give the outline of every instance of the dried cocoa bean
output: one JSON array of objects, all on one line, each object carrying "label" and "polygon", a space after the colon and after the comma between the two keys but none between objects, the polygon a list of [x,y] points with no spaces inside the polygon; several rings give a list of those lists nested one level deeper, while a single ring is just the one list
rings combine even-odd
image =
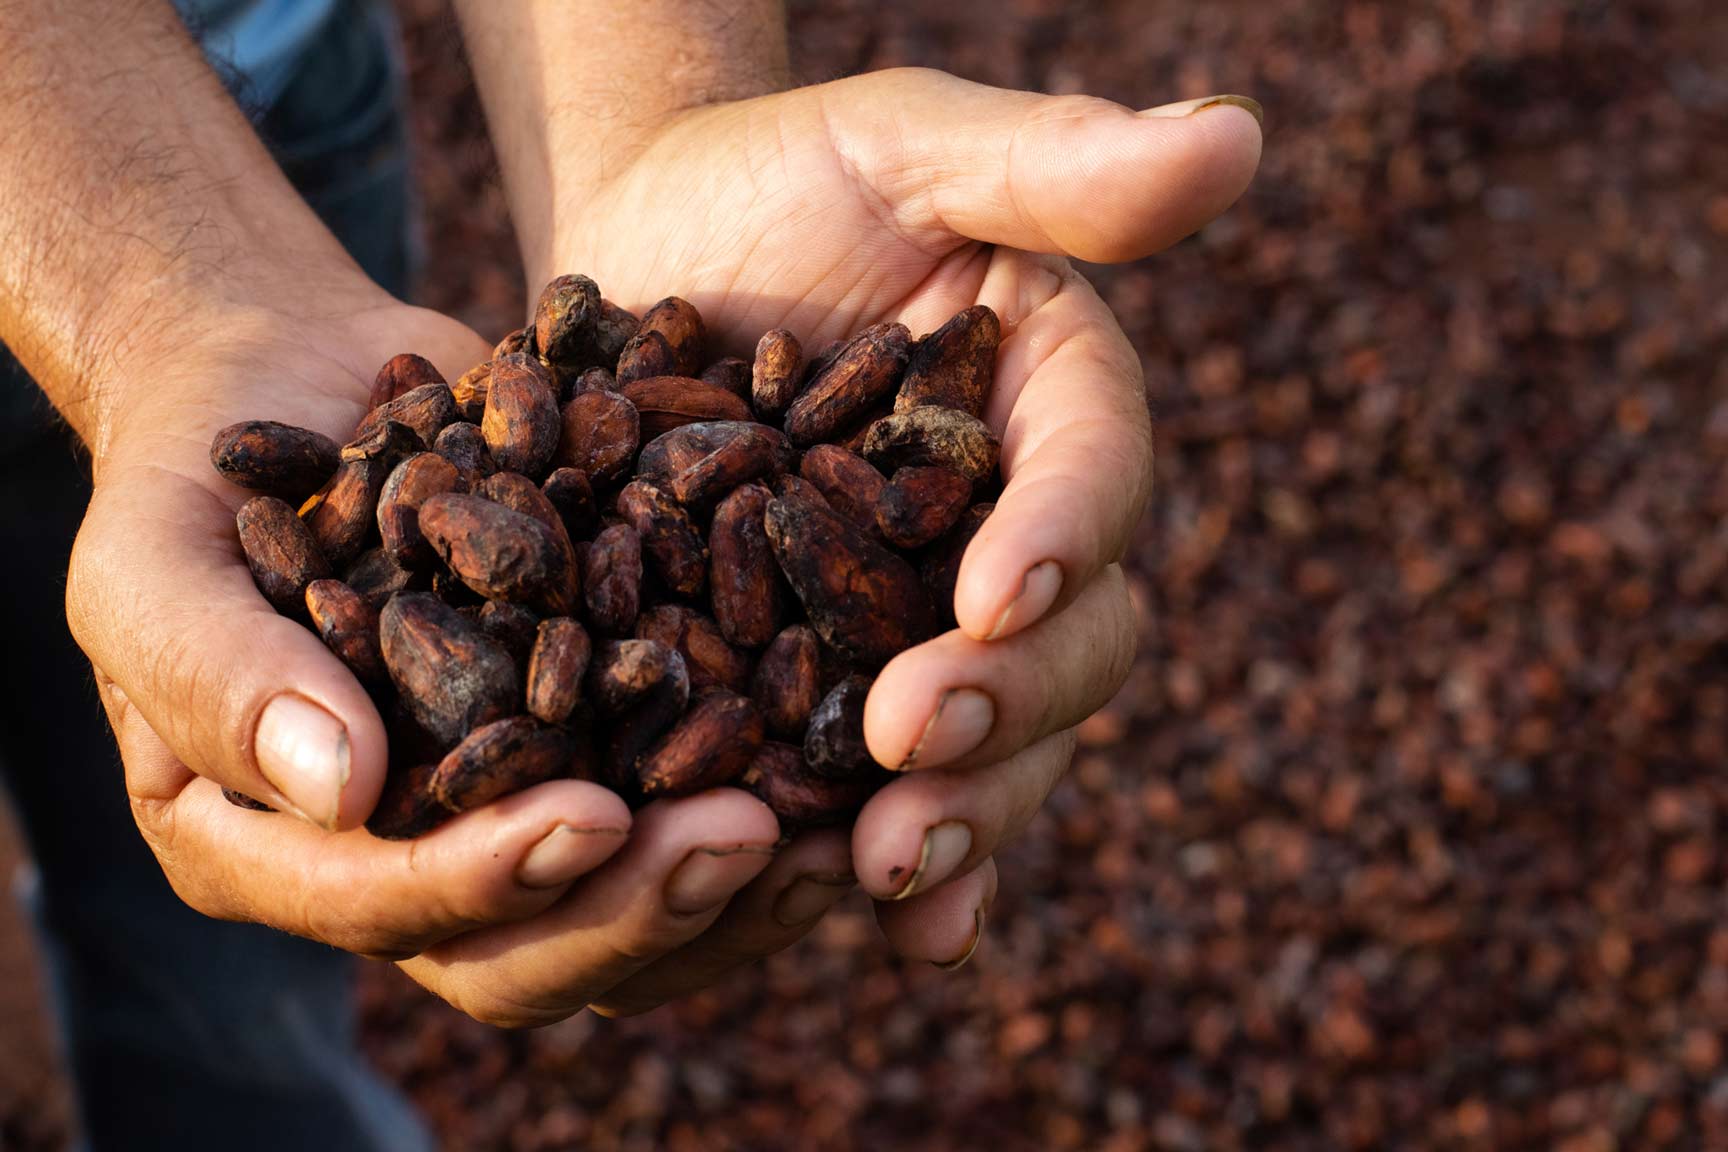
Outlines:
[{"label": "dried cocoa bean", "polygon": [[455,398],[449,386],[441,381],[419,386],[369,411],[356,428],[354,440],[361,441],[386,421],[396,421],[409,427],[421,439],[420,450],[434,442],[439,431],[458,418]]},{"label": "dried cocoa bean", "polygon": [[781,577],[766,535],[765,513],[773,494],[760,484],[745,484],[737,488],[718,505],[710,529],[710,597],[717,625],[727,641],[747,648],[764,646],[774,638],[784,611]]},{"label": "dried cocoa bean", "polygon": [[949,531],[966,511],[972,490],[972,482],[947,468],[923,466],[900,468],[882,492],[876,507],[875,523],[883,539],[897,547],[910,550],[922,547]]},{"label": "dried cocoa bean", "polygon": [[211,449],[211,462],[220,475],[240,487],[294,501],[302,501],[328,481],[338,466],[340,449],[333,440],[319,432],[271,421],[257,420],[232,424],[215,434]]},{"label": "dried cocoa bean", "polygon": [[368,411],[395,400],[420,387],[433,384],[446,384],[446,379],[428,360],[414,353],[402,353],[393,357],[380,368],[372,384],[368,404]]},{"label": "dried cocoa bean", "polygon": [[476,495],[446,493],[431,497],[422,504],[419,515],[420,529],[438,556],[465,585],[486,599],[502,599],[544,608],[551,615],[569,615],[577,592],[572,560],[558,534],[538,519]]},{"label": "dried cocoa bean", "polygon": [[384,664],[379,639],[379,611],[357,592],[341,581],[321,578],[309,584],[305,591],[305,605],[313,625],[329,649],[368,687],[380,687],[388,683],[388,674]]},{"label": "dried cocoa bean", "polygon": [[523,354],[533,357],[539,355],[533,326],[525,326],[509,333],[500,340],[493,350],[492,359],[496,360],[511,355]]},{"label": "dried cocoa bean", "polygon": [[588,368],[577,376],[571,388],[571,395],[589,391],[617,391],[617,381],[612,371],[603,367]]},{"label": "dried cocoa bean", "polygon": [[878,421],[892,414],[892,397],[882,400],[868,409],[850,431],[840,433],[833,439],[836,445],[857,455],[862,455],[871,428]]},{"label": "dried cocoa bean", "polygon": [[662,605],[642,611],[637,621],[636,637],[661,643],[677,652],[683,660],[693,691],[700,692],[715,688],[724,688],[738,693],[746,690],[751,672],[749,656],[728,644],[714,621],[686,607],[675,605]]},{"label": "dried cocoa bean", "polygon": [[762,712],[769,732],[781,738],[800,739],[808,726],[811,714],[822,697],[820,644],[816,633],[808,625],[791,625],[774,637],[758,662],[752,683],[752,697]]},{"label": "dried cocoa bean", "polygon": [[844,347],[829,366],[812,380],[807,388],[794,399],[787,411],[785,429],[794,446],[803,447],[831,439],[856,425],[871,407],[892,394],[906,364],[911,334],[903,324],[887,323],[871,326]]},{"label": "dried cocoa bean", "polygon": [[455,466],[462,481],[457,491],[473,491],[483,479],[498,470],[485,443],[483,433],[476,423],[461,421],[449,425],[440,432],[431,449]]},{"label": "dried cocoa bean", "polygon": [[765,423],[779,424],[796,395],[801,382],[802,348],[796,337],[786,329],[774,329],[765,334],[758,343],[751,371],[751,398],[756,417]]},{"label": "dried cocoa bean", "polygon": [[599,634],[618,637],[632,635],[639,612],[643,570],[640,537],[629,525],[617,524],[603,530],[588,549],[583,560],[582,579],[589,621]]},{"label": "dried cocoa bean", "polygon": [[644,447],[637,462],[637,476],[655,483],[686,507],[703,514],[737,485],[787,471],[796,456],[782,433],[761,424],[735,421],[714,421],[684,425],[660,436]]},{"label": "dried cocoa bean", "polygon": [[801,750],[794,745],[770,742],[764,744],[739,782],[775,813],[784,835],[807,829],[845,823],[853,818],[872,794],[889,778],[886,773],[864,774],[849,780],[832,780],[813,773],[805,763]]},{"label": "dried cocoa bean", "polygon": [[876,511],[888,482],[883,475],[862,457],[841,447],[826,444],[813,447],[804,454],[800,464],[800,475],[812,484],[830,506],[868,535],[874,536],[877,532]]},{"label": "dried cocoa bean", "polygon": [[557,512],[572,542],[586,537],[593,532],[599,516],[591,485],[586,474],[579,469],[564,467],[555,470],[548,476],[542,487],[543,492]]},{"label": "dried cocoa bean", "polygon": [[705,361],[706,332],[704,323],[697,308],[679,297],[667,297],[649,308],[641,317],[637,338],[649,333],[657,333],[665,339],[672,355],[672,366],[667,375],[694,376]]},{"label": "dried cocoa bean", "polygon": [[812,773],[829,779],[840,780],[855,779],[874,765],[864,738],[864,707],[872,682],[869,678],[854,675],[846,678],[823,698],[811,715],[803,746],[804,758]]},{"label": "dried cocoa bean", "polygon": [[594,337],[597,361],[604,366],[615,368],[628,342],[638,331],[641,323],[635,314],[602,297]]},{"label": "dried cocoa bean", "polygon": [[908,562],[873,541],[824,502],[812,500],[790,488],[769,503],[766,515],[767,533],[776,558],[821,638],[844,657],[876,668],[901,651],[927,638],[933,632],[933,614],[924,588]]},{"label": "dried cocoa bean", "polygon": [[994,504],[982,503],[967,509],[953,529],[929,548],[920,563],[920,577],[929,593],[941,627],[949,628],[955,625],[954,599],[960,565],[968,546],[994,508]]},{"label": "dried cocoa bean", "polygon": [[562,435],[554,459],[557,465],[580,469],[594,485],[604,486],[622,478],[636,454],[640,441],[640,416],[633,403],[619,393],[602,391],[579,392],[565,404],[561,415]]},{"label": "dried cocoa bean", "polygon": [[533,647],[536,641],[540,618],[535,612],[521,605],[503,601],[488,601],[476,609],[473,617],[487,634],[500,643],[511,656],[519,676],[526,677]]},{"label": "dried cocoa bean", "polygon": [[525,715],[500,720],[474,730],[446,755],[433,772],[430,783],[432,793],[447,810],[458,814],[547,781],[571,775],[576,750],[568,734]]},{"label": "dried cocoa bean", "polygon": [[816,356],[805,363],[801,372],[796,391],[801,392],[830,367],[849,344],[848,340],[841,339],[828,342]]},{"label": "dried cocoa bean", "polygon": [[528,666],[526,681],[526,704],[529,712],[548,724],[564,724],[570,720],[581,698],[582,685],[592,654],[591,641],[586,631],[573,619],[560,617],[543,621],[539,624]]},{"label": "dried cocoa bean", "polygon": [[650,640],[607,641],[596,647],[584,688],[595,707],[610,719],[601,750],[604,779],[612,788],[626,794],[636,791],[638,781],[634,771],[638,758],[682,715],[689,698],[689,678],[681,657],[669,647]]},{"label": "dried cocoa bean", "polygon": [[635,530],[641,540],[642,550],[667,588],[678,596],[695,597],[706,591],[709,552],[689,515],[663,491],[642,480],[635,480],[620,491],[617,503],[618,512]]},{"label": "dried cocoa bean", "polygon": [[684,376],[663,375],[630,381],[621,386],[619,393],[634,404],[640,415],[640,431],[644,442],[680,426],[701,421],[747,421],[751,419],[749,404],[724,388]]},{"label": "dried cocoa bean", "polygon": [[581,275],[562,275],[548,283],[538,298],[534,316],[535,341],[540,357],[559,374],[574,374],[596,362],[595,333],[600,316],[600,292],[593,280]]},{"label": "dried cocoa bean", "polygon": [[380,611],[392,596],[399,592],[426,586],[426,582],[412,570],[403,568],[380,547],[368,550],[358,557],[343,574],[343,581],[367,602],[374,611]]},{"label": "dried cocoa bean", "polygon": [[474,729],[517,712],[521,683],[509,652],[483,629],[428,593],[403,593],[390,600],[380,617],[380,645],[388,672],[411,716],[446,747],[454,745]]},{"label": "dried cocoa bean", "polygon": [[620,387],[641,379],[677,374],[678,358],[669,340],[659,331],[639,331],[626,344],[617,362],[616,381]]},{"label": "dried cocoa bean", "polygon": [[487,360],[468,370],[451,387],[452,394],[460,419],[477,426],[482,419],[487,395],[489,391],[492,361]]},{"label": "dried cocoa bean", "polygon": [[738,357],[726,357],[711,364],[703,370],[699,378],[705,383],[725,389],[747,403],[752,399],[752,368],[750,363]]},{"label": "dried cocoa bean", "polygon": [[242,505],[236,516],[240,543],[258,588],[277,611],[285,615],[298,616],[303,615],[305,590],[309,584],[330,574],[329,563],[314,534],[287,503],[275,497],[259,496]]},{"label": "dried cocoa bean", "polygon": [[548,602],[574,613],[580,602],[580,575],[575,559],[573,544],[559,511],[546,494],[529,479],[516,473],[500,472],[482,482],[477,493],[514,511],[531,516],[551,530],[562,556],[559,568],[548,576],[549,586],[553,589]]},{"label": "dried cocoa bean", "polygon": [[376,516],[383,548],[401,566],[409,568],[421,567],[431,562],[433,555],[419,528],[418,515],[420,505],[431,495],[461,490],[461,477],[455,465],[437,453],[423,452],[407,457],[389,475],[379,493]]},{"label": "dried cocoa bean", "polygon": [[975,483],[995,474],[1000,452],[1000,442],[980,420],[956,409],[923,405],[882,418],[870,426],[864,444],[862,456],[888,474],[905,466],[939,466],[948,468]]},{"label": "dried cocoa bean", "polygon": [[414,839],[433,830],[450,819],[453,814],[440,803],[432,791],[431,782],[437,766],[434,762],[416,762],[400,767],[392,767],[387,774],[379,799],[365,825],[372,836],[388,840]]},{"label": "dried cocoa bean", "polygon": [[269,813],[277,811],[273,807],[246,794],[234,789],[225,787],[221,790],[224,798],[232,805],[246,810]]},{"label": "dried cocoa bean", "polygon": [[702,698],[672,729],[640,758],[637,767],[641,791],[648,796],[684,796],[725,784],[743,774],[757,754],[765,737],[762,718],[750,701],[734,693],[719,691]]},{"label": "dried cocoa bean", "polygon": [[412,455],[426,450],[426,444],[412,428],[398,421],[386,420],[375,425],[362,436],[358,436],[340,449],[339,456],[343,463],[364,461],[380,465],[386,475],[403,460]]},{"label": "dried cocoa bean", "polygon": [[537,360],[523,353],[494,360],[481,428],[488,447],[499,468],[535,477],[544,475],[559,443],[560,417],[554,384],[547,369]]},{"label": "dried cocoa bean", "polygon": [[988,306],[978,305],[963,310],[918,343],[911,355],[894,405],[896,413],[927,405],[957,409],[981,418],[993,372],[994,362],[1001,335],[998,317]]}]

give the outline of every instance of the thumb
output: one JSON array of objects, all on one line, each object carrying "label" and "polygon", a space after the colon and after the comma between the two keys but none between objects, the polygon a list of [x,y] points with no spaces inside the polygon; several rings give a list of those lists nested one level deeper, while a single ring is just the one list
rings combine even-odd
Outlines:
[{"label": "thumb", "polygon": [[904,68],[858,79],[877,88],[867,95],[835,84],[823,110],[837,151],[889,206],[902,226],[1037,252],[1058,253],[1093,262],[1130,261],[1167,247],[1227,209],[1245,190],[1259,162],[1261,143],[1259,104],[1242,96],[1216,96],[1138,111],[1088,96],[1050,96],[992,88],[936,72]]}]

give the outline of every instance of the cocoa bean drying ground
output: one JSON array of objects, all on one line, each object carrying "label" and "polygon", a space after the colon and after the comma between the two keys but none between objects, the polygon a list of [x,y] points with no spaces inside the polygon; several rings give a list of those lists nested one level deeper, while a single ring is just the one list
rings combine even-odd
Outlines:
[{"label": "cocoa bean drying ground", "polygon": [[[1688,1148],[1728,1146],[1728,924],[1723,917],[1728,671],[1728,368],[1720,368],[1728,322],[1728,9],[1701,1],[1141,2],[793,0],[794,60],[805,79],[915,63],[1002,85],[1101,94],[1136,106],[1222,90],[1254,93],[1269,109],[1266,157],[1249,197],[1196,240],[1129,269],[1090,269],[1144,356],[1159,432],[1158,495],[1129,562],[1140,613],[1141,655],[1125,692],[1084,730],[1074,771],[1003,865],[986,944],[957,976],[891,961],[860,902],[847,903],[806,943],[706,993],[644,1018],[505,1035],[458,1017],[379,964],[364,979],[366,1047],[423,1107],[451,1149],[723,1149]],[[405,2],[429,230],[439,239],[424,298],[495,334],[519,325],[525,304],[483,127],[441,0]]]}]

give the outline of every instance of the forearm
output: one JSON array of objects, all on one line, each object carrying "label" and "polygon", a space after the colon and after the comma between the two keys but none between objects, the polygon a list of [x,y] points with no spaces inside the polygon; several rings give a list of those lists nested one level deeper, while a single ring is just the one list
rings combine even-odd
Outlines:
[{"label": "forearm", "polygon": [[169,339],[181,325],[207,325],[230,310],[264,306],[286,294],[361,292],[366,280],[287,182],[164,0],[0,1],[0,337],[98,456],[106,444],[108,419],[135,349]]},{"label": "forearm", "polygon": [[559,272],[538,267],[560,227],[580,214],[591,192],[611,172],[631,160],[653,129],[683,110],[710,103],[747,98],[785,88],[789,82],[783,0],[655,0],[624,6],[592,0],[455,0],[491,133],[498,151],[518,237],[531,274]]}]

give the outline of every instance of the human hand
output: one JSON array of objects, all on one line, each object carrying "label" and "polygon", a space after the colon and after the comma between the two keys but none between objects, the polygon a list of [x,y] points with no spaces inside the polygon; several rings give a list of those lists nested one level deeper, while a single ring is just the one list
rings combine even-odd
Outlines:
[{"label": "human hand", "polygon": [[[549,232],[527,242],[530,285],[567,270],[590,273],[613,300],[637,309],[672,291],[698,305],[719,351],[748,355],[757,334],[782,325],[800,335],[808,352],[874,322],[898,319],[920,333],[974,302],[996,309],[1005,332],[985,419],[1002,438],[1006,490],[964,559],[955,604],[960,628],[896,657],[875,681],[865,719],[871,751],[883,764],[908,770],[868,803],[847,841],[835,832],[801,837],[735,899],[712,927],[599,994],[582,965],[594,913],[576,896],[532,921],[458,940],[404,965],[417,979],[464,982],[478,1002],[499,993],[501,1014],[549,1019],[593,1002],[605,1012],[637,1012],[710,982],[727,969],[782,948],[813,926],[852,876],[875,900],[882,931],[903,955],[949,965],[971,955],[996,885],[993,851],[1024,828],[1069,764],[1073,726],[1113,696],[1131,665],[1135,633],[1119,559],[1150,491],[1151,437],[1138,359],[1103,303],[1063,257],[1124,261],[1164,248],[1224,210],[1243,191],[1259,157],[1259,124],[1241,105],[1195,101],[1139,114],[1100,100],[998,91],[929,71],[897,70],[674,115],[641,131],[596,180],[557,181]],[[511,959],[505,989],[481,986],[506,941]],[[796,885],[800,916],[785,914]]]}]

